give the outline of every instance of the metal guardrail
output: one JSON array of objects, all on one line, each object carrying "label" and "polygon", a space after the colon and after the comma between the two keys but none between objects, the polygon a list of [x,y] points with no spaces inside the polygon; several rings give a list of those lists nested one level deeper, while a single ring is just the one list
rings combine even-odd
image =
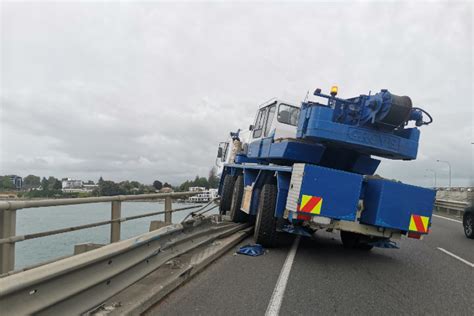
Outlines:
[{"label": "metal guardrail", "polygon": [[[173,193],[144,194],[140,195],[125,195],[101,197],[62,199],[32,200],[22,201],[0,201],[0,274],[4,274],[10,271],[14,270],[15,258],[15,243],[26,240],[95,227],[106,225],[110,225],[110,242],[113,243],[120,241],[122,222],[155,215],[164,214],[166,224],[172,224],[172,212],[187,210],[200,207],[200,206],[185,207],[172,210],[172,199],[188,197],[196,194],[199,192],[175,192]],[[107,221],[96,222],[84,225],[74,226],[48,231],[17,236],[16,233],[16,211],[28,208],[38,208],[51,206],[72,205],[91,203],[101,203],[103,202],[111,202],[111,219]],[[146,200],[155,200],[164,199],[165,209],[164,211],[146,213],[134,216],[125,217],[121,217],[121,202],[126,201]]]},{"label": "metal guardrail", "polygon": [[456,215],[460,217],[462,217],[464,213],[464,210],[468,207],[469,203],[460,201],[448,200],[437,199],[435,202],[435,210],[439,212],[443,212],[447,214],[451,214]]},{"label": "metal guardrail", "polygon": [[198,218],[179,224],[174,224],[125,240],[107,245],[103,247],[26,271],[21,273],[11,275],[0,279],[0,304],[2,308],[2,315],[28,315],[32,314],[59,315],[73,315],[86,313],[117,293],[134,283],[158,268],[170,262],[175,258],[216,240],[233,234],[247,227],[249,224],[238,224],[221,221],[219,214],[211,217]]}]

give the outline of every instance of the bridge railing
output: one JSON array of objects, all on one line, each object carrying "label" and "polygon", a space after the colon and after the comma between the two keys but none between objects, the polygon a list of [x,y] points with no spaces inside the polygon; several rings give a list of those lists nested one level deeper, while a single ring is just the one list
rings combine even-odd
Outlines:
[{"label": "bridge railing", "polygon": [[437,199],[435,202],[435,209],[437,212],[441,212],[452,215],[456,215],[460,217],[462,217],[464,213],[464,210],[468,207],[469,203],[465,201],[457,201],[451,200]]},{"label": "bridge railing", "polygon": [[[199,208],[203,208],[202,204],[172,209],[172,199],[191,197],[199,192],[175,192],[171,193],[143,194],[139,195],[125,195],[101,197],[62,199],[31,200],[21,201],[0,201],[0,274],[4,274],[14,270],[15,262],[15,243],[36,238],[38,238],[106,225],[110,225],[110,243],[114,243],[120,241],[121,233],[121,223],[126,221],[163,214],[164,214],[164,224],[172,224],[172,213],[175,212]],[[36,233],[32,233],[23,235],[16,235],[16,214],[18,210],[30,208],[37,208],[53,206],[74,205],[92,203],[102,203],[105,202],[111,202],[111,215],[110,220],[91,223],[83,225],[73,226]],[[133,216],[122,217],[121,212],[122,202],[128,201],[147,200],[164,200],[164,211],[151,212]]]}]

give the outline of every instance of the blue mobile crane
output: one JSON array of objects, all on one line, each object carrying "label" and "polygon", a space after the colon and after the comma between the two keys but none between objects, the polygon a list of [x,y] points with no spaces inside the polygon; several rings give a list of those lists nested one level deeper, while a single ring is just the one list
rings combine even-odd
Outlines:
[{"label": "blue mobile crane", "polygon": [[[254,238],[256,242],[268,247],[276,246],[279,231],[310,236],[318,230],[339,230],[344,247],[370,250],[374,246],[390,248],[397,246],[393,240],[405,236],[418,239],[429,233],[436,191],[387,179],[374,175],[380,162],[375,156],[396,160],[416,160],[420,135],[419,127],[432,123],[432,117],[421,108],[413,107],[410,97],[394,95],[387,90],[346,99],[337,97],[337,87],[332,87],[329,95],[316,88],[314,95],[325,102],[303,101],[300,107],[277,100],[271,100],[260,107],[255,123],[245,132],[231,133],[234,150],[230,162],[223,164],[219,192],[221,198],[220,213],[229,215],[233,222],[255,222]],[[226,161],[221,147],[218,156],[222,161]],[[224,148],[229,152],[228,142]]]}]

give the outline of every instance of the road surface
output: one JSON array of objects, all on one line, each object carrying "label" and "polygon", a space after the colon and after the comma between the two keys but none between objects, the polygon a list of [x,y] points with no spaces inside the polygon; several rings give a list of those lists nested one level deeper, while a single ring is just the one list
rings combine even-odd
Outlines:
[{"label": "road surface", "polygon": [[[400,249],[383,249],[375,248],[369,252],[343,249],[337,233],[318,232],[316,239],[300,238],[284,235],[281,248],[270,249],[264,256],[250,257],[229,252],[149,311],[149,315],[262,315],[278,315],[340,314],[344,315],[363,314],[399,314],[474,315],[474,240],[465,239],[460,222],[434,216],[431,234],[423,240],[403,239],[399,242]],[[253,242],[249,237],[242,244]]]}]

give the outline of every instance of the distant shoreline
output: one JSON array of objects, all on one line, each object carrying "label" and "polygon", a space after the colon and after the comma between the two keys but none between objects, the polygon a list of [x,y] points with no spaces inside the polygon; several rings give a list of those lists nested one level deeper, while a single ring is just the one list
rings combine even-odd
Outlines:
[{"label": "distant shoreline", "polygon": [[[45,198],[47,197],[41,198],[43,197],[33,198],[6,198],[0,197],[0,201],[6,201],[4,202],[15,201],[25,201],[40,200],[44,200],[49,199],[47,200],[65,199],[69,199],[73,200],[74,199],[79,199],[77,198],[57,198],[51,197]],[[133,200],[121,201],[124,202],[149,202],[164,203],[164,198],[159,198],[161,199],[145,199]],[[176,199],[178,200],[173,200],[174,203],[186,203],[186,201],[182,199]],[[102,197],[113,197],[111,196],[99,196]],[[95,203],[102,203],[100,202],[92,202]],[[102,202],[105,203],[111,203],[109,202]]]}]

